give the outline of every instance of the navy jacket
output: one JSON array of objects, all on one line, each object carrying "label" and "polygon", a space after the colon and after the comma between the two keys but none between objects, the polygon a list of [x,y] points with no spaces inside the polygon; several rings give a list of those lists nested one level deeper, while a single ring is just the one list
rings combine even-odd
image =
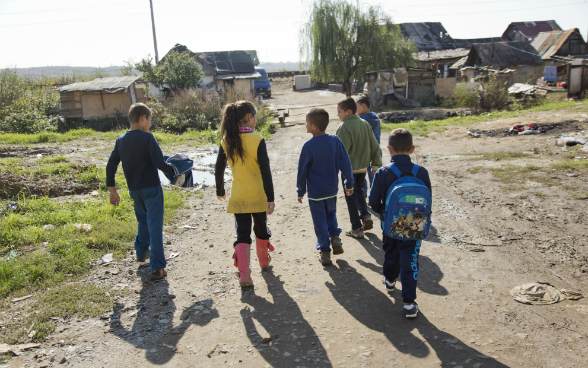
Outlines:
[{"label": "navy jacket", "polygon": [[381,133],[381,129],[380,120],[376,114],[372,112],[368,112],[370,113],[363,114],[358,117],[366,121],[370,125],[378,143],[380,143]]},{"label": "navy jacket", "polygon": [[308,189],[308,198],[314,200],[320,200],[336,196],[338,191],[338,173],[341,172],[345,178],[345,188],[352,189],[354,184],[352,168],[349,156],[345,147],[342,142],[336,135],[325,134],[324,135],[316,136],[305,142],[302,148],[298,163],[297,186],[297,193],[299,198],[303,197]]},{"label": "navy jacket", "polygon": [[106,168],[106,183],[108,187],[115,187],[115,175],[119,164],[122,160],[123,171],[130,191],[138,190],[161,185],[157,169],[162,171],[168,176],[174,176],[174,171],[173,167],[165,162],[162,152],[154,136],[150,133],[139,130],[130,130],[122,134],[116,139],[115,146],[109,158]]},{"label": "navy jacket", "polygon": [[[374,211],[381,215],[381,214],[385,208],[386,197],[389,189],[394,183],[398,179],[392,171],[385,167],[381,167],[375,174],[369,195],[369,203]],[[408,172],[412,169],[413,165],[409,155],[396,155],[391,157],[390,162],[398,167],[399,170],[404,173]],[[432,193],[432,189],[428,172],[424,167],[420,167],[416,177],[424,182],[424,183]]]}]

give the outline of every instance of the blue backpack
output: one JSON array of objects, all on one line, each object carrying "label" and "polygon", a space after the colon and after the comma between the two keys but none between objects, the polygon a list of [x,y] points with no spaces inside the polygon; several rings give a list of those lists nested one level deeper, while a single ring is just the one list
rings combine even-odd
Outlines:
[{"label": "blue backpack", "polygon": [[384,212],[382,216],[382,225],[385,235],[391,238],[402,240],[422,240],[426,238],[429,233],[431,224],[431,208],[432,196],[430,191],[422,181],[415,177],[420,167],[415,163],[410,173],[403,173],[394,165],[385,167],[393,172],[398,178],[390,188],[387,193]]}]

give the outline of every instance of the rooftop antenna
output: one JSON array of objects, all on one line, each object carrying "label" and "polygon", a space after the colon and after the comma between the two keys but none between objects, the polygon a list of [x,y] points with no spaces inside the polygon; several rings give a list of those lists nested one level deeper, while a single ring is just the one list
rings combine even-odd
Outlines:
[{"label": "rooftop antenna", "polygon": [[157,65],[159,61],[158,55],[158,52],[156,38],[156,34],[154,22],[154,17],[152,0],[148,0],[150,1],[151,15],[152,25],[153,35],[155,54],[155,59]]}]

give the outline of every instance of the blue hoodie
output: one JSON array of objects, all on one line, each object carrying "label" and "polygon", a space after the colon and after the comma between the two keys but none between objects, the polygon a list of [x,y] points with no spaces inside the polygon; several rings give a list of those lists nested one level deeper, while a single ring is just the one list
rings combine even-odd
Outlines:
[{"label": "blue hoodie", "polygon": [[379,145],[380,143],[381,129],[380,124],[380,120],[376,114],[372,112],[370,112],[365,114],[359,115],[360,118],[366,121],[370,125],[378,143]]}]

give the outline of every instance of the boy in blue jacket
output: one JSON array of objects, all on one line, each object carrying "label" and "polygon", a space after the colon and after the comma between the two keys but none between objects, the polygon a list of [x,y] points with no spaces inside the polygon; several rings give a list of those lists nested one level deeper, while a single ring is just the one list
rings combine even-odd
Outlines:
[{"label": "boy in blue jacket", "polygon": [[325,133],[329,120],[329,114],[323,109],[310,109],[306,116],[306,131],[314,136],[302,146],[298,165],[297,186],[298,201],[300,204],[308,188],[309,205],[317,239],[316,249],[320,251],[320,260],[323,265],[331,265],[331,244],[333,249],[333,255],[343,254],[343,247],[339,236],[342,230],[338,226],[336,215],[336,198],[338,190],[338,174],[340,170],[346,179],[344,183],[346,195],[352,195],[354,186],[351,162],[346,149],[341,140],[336,136]]},{"label": "boy in blue jacket", "polygon": [[[371,127],[379,146],[381,139],[381,129],[380,120],[378,116],[374,113],[370,112],[371,102],[367,96],[363,96],[356,99],[357,109],[357,113],[361,119],[365,120]],[[368,169],[368,178],[365,183],[366,193],[368,193],[367,188],[367,180],[369,180],[369,184],[371,189],[373,178],[372,172]],[[380,158],[382,155],[382,151],[380,148]]]},{"label": "boy in blue jacket", "polygon": [[[383,249],[385,253],[383,268],[384,282],[386,290],[390,291],[394,290],[396,280],[399,276],[402,287],[403,309],[407,318],[416,318],[418,311],[418,306],[415,300],[419,266],[418,259],[421,242],[412,240],[406,241],[390,238],[383,234]],[[413,167],[410,156],[415,150],[411,133],[405,129],[399,128],[394,130],[389,134],[387,147],[391,157],[390,163],[394,165],[403,173],[410,173]],[[387,194],[389,190],[399,178],[387,167],[382,167],[375,174],[369,197],[369,202],[373,210],[380,214],[381,222],[385,221],[382,215],[385,209]],[[424,167],[420,167],[416,175],[427,187],[431,192],[431,185],[428,172]],[[412,224],[411,230],[415,231],[419,230],[418,224]]]}]

